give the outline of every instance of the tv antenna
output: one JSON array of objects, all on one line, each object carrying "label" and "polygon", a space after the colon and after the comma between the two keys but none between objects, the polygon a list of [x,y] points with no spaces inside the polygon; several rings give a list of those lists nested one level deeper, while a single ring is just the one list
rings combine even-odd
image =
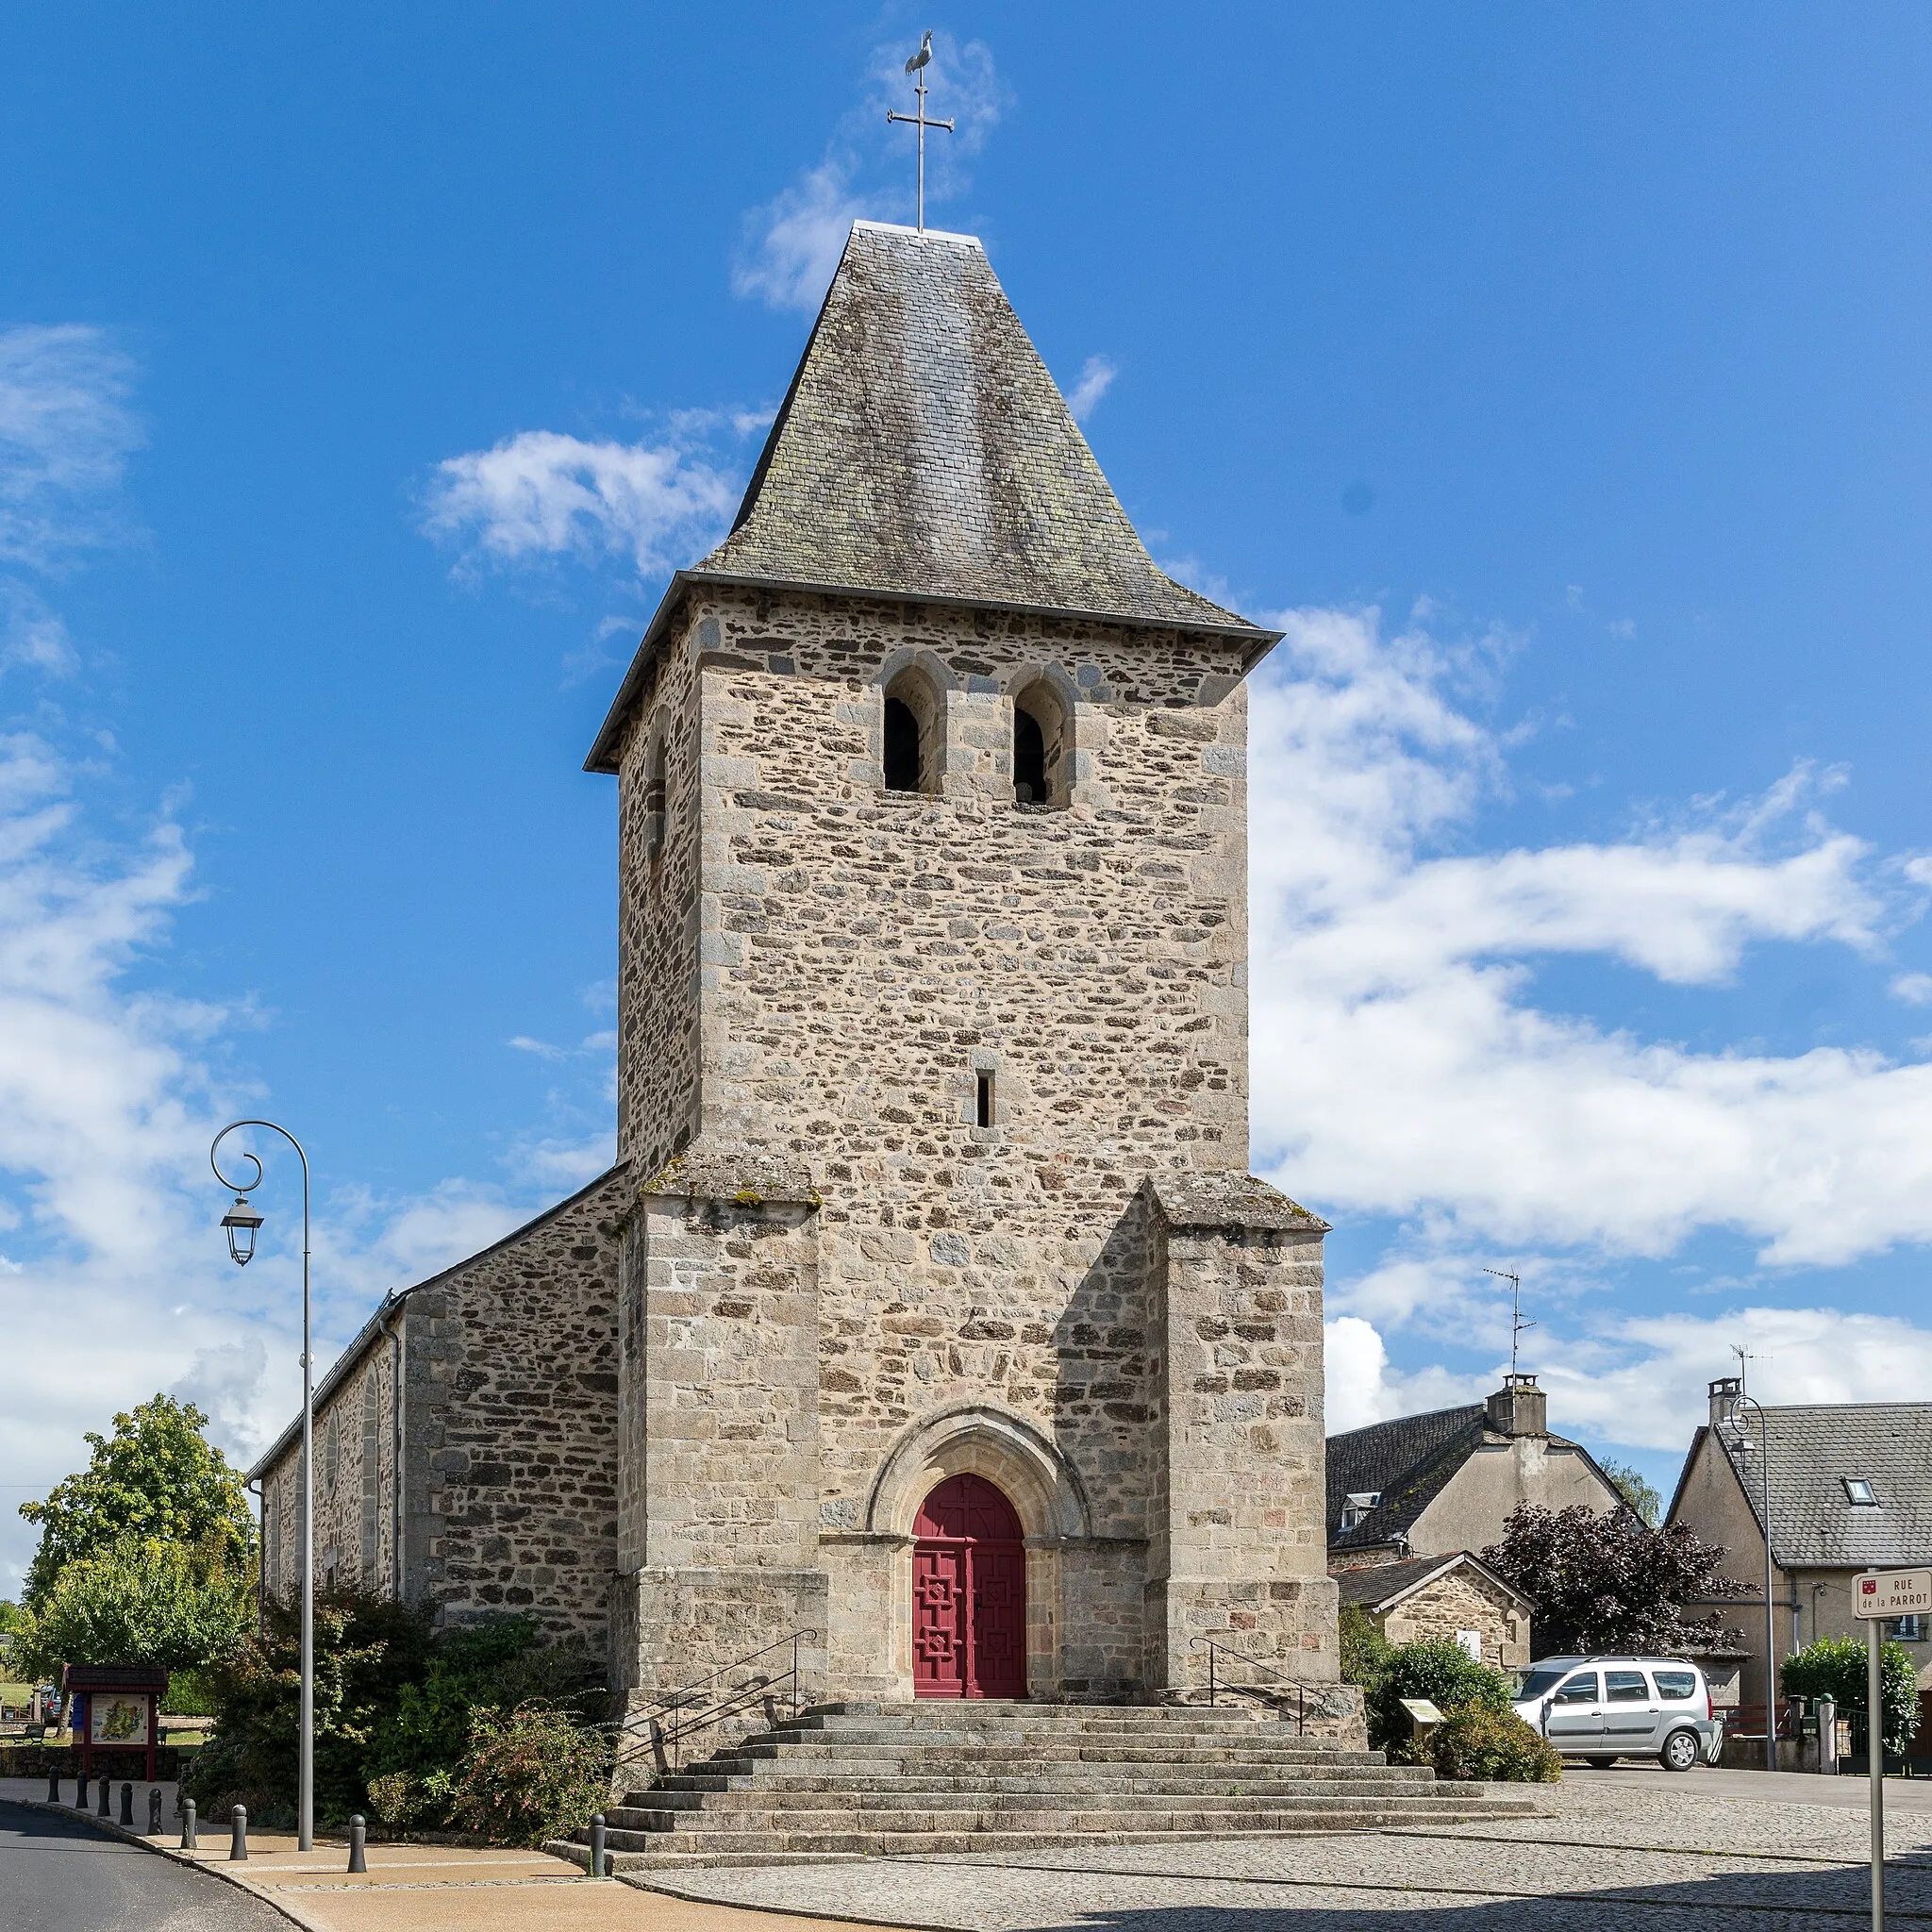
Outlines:
[{"label": "tv antenna", "polygon": [[1512,1290],[1512,1338],[1510,1374],[1513,1378],[1518,1373],[1520,1343],[1523,1334],[1538,1325],[1535,1321],[1525,1320],[1521,1313],[1521,1277],[1518,1273],[1485,1267],[1481,1272],[1510,1283]]}]

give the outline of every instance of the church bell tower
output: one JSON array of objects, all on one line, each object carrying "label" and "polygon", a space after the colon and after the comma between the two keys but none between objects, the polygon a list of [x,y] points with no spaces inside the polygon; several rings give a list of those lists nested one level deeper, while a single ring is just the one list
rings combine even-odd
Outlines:
[{"label": "church bell tower", "polygon": [[670,585],[587,761],[618,780],[621,818],[620,1143],[637,1190],[624,1236],[620,1339],[620,1498],[612,1655],[621,1689],[659,1691],[801,1630],[814,1693],[846,1698],[1183,1696],[1207,1671],[1205,1636],[1305,1684],[1336,1679],[1335,1591],[1324,1571],[1320,1220],[1248,1174],[1245,678],[1277,637],[1163,575],[1132,528],[974,239],[857,224],[729,536]]}]

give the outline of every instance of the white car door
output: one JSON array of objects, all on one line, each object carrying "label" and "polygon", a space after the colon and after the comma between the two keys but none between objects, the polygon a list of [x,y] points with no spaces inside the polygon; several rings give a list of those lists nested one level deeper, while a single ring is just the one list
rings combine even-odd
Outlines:
[{"label": "white car door", "polygon": [[1552,1694],[1545,1730],[1548,1740],[1560,1752],[1586,1755],[1602,1749],[1603,1719],[1599,1674],[1593,1669],[1573,1673]]},{"label": "white car door", "polygon": [[1657,1747],[1658,1704],[1644,1671],[1638,1668],[1622,1669],[1610,1668],[1604,1672],[1603,1734],[1606,1752],[1621,1755],[1648,1755]]}]

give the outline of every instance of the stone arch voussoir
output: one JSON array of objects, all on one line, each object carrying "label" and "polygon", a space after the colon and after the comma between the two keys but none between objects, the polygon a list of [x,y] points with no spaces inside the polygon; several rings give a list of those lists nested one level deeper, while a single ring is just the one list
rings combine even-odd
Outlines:
[{"label": "stone arch voussoir", "polygon": [[947,1477],[964,1473],[978,1474],[998,1487],[1017,1510],[1026,1538],[1058,1541],[1091,1535],[1091,1513],[1084,1489],[1072,1466],[1044,1434],[1022,1419],[985,1405],[973,1405],[941,1412],[912,1425],[898,1440],[885,1460],[868,1500],[866,1528],[874,1533],[910,1537],[919,1507],[931,1490]]}]

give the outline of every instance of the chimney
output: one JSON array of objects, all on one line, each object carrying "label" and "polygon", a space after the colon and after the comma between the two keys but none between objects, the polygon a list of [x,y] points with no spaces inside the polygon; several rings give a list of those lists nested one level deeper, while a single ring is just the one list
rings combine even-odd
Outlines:
[{"label": "chimney", "polygon": [[1742,1391],[1742,1380],[1738,1377],[1725,1377],[1713,1380],[1707,1385],[1709,1426],[1714,1430],[1731,1414],[1734,1406]]},{"label": "chimney", "polygon": [[1506,1375],[1503,1388],[1487,1398],[1487,1424],[1491,1430],[1512,1438],[1547,1435],[1547,1396],[1538,1387],[1533,1374],[1512,1374]]}]

